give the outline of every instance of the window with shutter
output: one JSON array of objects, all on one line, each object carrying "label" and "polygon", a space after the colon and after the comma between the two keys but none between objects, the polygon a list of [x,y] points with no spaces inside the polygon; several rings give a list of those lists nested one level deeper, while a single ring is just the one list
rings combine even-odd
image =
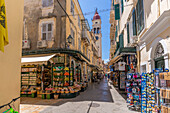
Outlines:
[{"label": "window with shutter", "polygon": [[52,32],[53,34],[52,27],[52,23],[46,23],[42,24],[42,40],[52,40]]},{"label": "window with shutter", "polygon": [[117,27],[116,25],[115,37],[115,42],[117,39]]},{"label": "window with shutter", "polygon": [[124,45],[123,34],[120,34],[119,37],[120,47],[124,47]]},{"label": "window with shutter", "polygon": [[127,23],[127,43],[130,43],[130,39],[129,30],[129,23]]},{"label": "window with shutter", "polygon": [[143,0],[138,0],[138,2],[136,6],[136,10],[137,24],[137,34],[140,34],[141,30],[142,31],[144,27],[144,11],[143,4]]},{"label": "window with shutter", "polygon": [[120,18],[120,13],[119,4],[115,4],[114,8],[115,6],[115,20],[119,20]]},{"label": "window with shutter", "polygon": [[121,13],[123,13],[124,9],[124,7],[123,0],[121,0]]},{"label": "window with shutter", "polygon": [[133,9],[132,16],[132,20],[133,32],[133,36],[136,36],[137,32],[136,34],[136,18],[135,9]]}]

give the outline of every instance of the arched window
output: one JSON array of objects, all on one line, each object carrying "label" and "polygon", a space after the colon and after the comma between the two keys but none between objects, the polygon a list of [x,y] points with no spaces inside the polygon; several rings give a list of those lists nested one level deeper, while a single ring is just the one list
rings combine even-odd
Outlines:
[{"label": "arched window", "polygon": [[96,36],[96,40],[100,39],[98,38],[100,37]]},{"label": "arched window", "polygon": [[94,34],[96,34],[96,28],[94,28]]},{"label": "arched window", "polygon": [[98,27],[97,29],[97,34],[101,33],[100,32],[100,29]]},{"label": "arched window", "polygon": [[159,58],[159,57],[163,56],[164,52],[163,45],[162,47],[161,43],[158,43],[158,44],[155,50],[155,55],[154,53],[155,57],[155,58]]}]

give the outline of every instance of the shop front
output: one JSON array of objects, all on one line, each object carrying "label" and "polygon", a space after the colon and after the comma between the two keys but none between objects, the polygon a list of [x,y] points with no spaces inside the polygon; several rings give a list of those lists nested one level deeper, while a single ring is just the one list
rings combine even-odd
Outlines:
[{"label": "shop front", "polygon": [[[161,15],[152,25],[142,36],[140,39],[139,48],[138,47],[140,58],[139,68],[142,75],[142,84],[144,84],[142,90],[142,94],[146,94],[142,97],[142,112],[164,113],[168,113],[170,110],[169,92],[170,84],[170,75],[169,71],[170,67],[170,62],[169,58],[170,46],[169,44],[170,40],[169,31],[170,33],[170,27],[169,23],[170,19],[170,10],[166,10],[168,11],[164,11]],[[147,88],[147,90],[143,89]]]},{"label": "shop front", "polygon": [[57,53],[55,54],[45,54],[47,55],[42,54],[36,55],[25,56],[22,58],[22,62],[21,83],[21,96],[27,97],[31,97],[36,98],[34,97],[39,97],[43,99],[60,98],[71,98],[77,96],[82,91],[88,86],[83,75],[82,74],[82,65],[80,65],[84,62],[77,54]]},{"label": "shop front", "polygon": [[116,87],[117,85],[120,90],[125,90],[126,88],[125,84],[128,72],[129,73],[136,73],[137,64],[137,60],[135,54],[136,56],[136,48],[132,47],[126,47],[122,48],[119,48],[119,49],[116,53],[114,58],[110,61],[109,66],[110,66],[110,70],[113,70],[110,76],[113,76],[112,80],[114,85],[115,85]]}]

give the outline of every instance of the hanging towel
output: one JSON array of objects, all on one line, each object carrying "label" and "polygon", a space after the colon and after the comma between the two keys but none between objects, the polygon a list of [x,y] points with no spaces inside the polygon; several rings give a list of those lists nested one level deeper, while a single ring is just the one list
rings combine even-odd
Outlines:
[{"label": "hanging towel", "polygon": [[4,0],[0,0],[0,51],[4,52],[4,46],[5,46],[9,43],[8,38],[7,25],[6,12],[5,5],[5,1]]}]

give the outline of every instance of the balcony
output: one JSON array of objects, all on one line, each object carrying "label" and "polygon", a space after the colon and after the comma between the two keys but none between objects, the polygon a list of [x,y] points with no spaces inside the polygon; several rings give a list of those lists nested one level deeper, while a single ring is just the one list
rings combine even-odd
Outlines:
[{"label": "balcony", "polygon": [[84,41],[85,45],[89,46],[90,44],[90,40],[87,33],[89,31],[83,30],[82,33],[82,40]]},{"label": "balcony", "polygon": [[88,47],[90,44],[90,39],[89,38],[90,34],[88,35],[90,29],[89,24],[87,20],[88,19],[83,19],[81,20],[82,28],[82,39]]}]

